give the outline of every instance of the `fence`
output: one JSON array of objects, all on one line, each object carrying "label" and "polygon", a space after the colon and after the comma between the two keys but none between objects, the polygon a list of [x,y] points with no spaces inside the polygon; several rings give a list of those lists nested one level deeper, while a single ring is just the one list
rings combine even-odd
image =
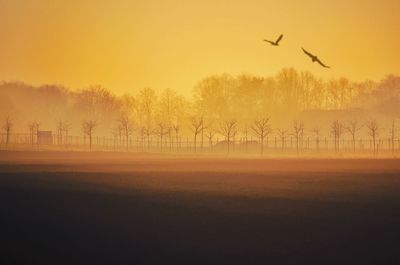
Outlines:
[{"label": "fence", "polygon": [[386,153],[400,154],[400,139],[378,138],[375,142],[371,139],[359,139],[355,141],[348,139],[341,139],[335,142],[335,139],[324,137],[318,138],[304,137],[298,141],[293,137],[280,138],[276,137],[269,137],[264,140],[264,144],[262,148],[259,139],[239,137],[229,141],[217,137],[211,140],[199,137],[195,144],[192,137],[163,137],[162,142],[160,137],[153,136],[149,137],[129,137],[128,139],[120,137],[93,136],[91,146],[89,137],[79,136],[53,137],[50,144],[47,145],[39,144],[37,137],[30,134],[10,134],[7,141],[7,134],[0,134],[0,149],[17,150],[80,150],[126,152],[145,152],[190,153],[227,153],[260,154],[262,149],[264,154],[283,154],[338,153],[367,153],[371,154]]}]

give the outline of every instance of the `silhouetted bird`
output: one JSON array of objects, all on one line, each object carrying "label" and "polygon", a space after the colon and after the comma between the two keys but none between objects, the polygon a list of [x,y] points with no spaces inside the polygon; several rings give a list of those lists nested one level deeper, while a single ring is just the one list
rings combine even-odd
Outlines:
[{"label": "silhouetted bird", "polygon": [[303,48],[302,47],[303,52],[307,55],[312,59],[312,62],[317,62],[322,66],[326,68],[330,68],[330,67],[321,62],[318,57],[310,53]]},{"label": "silhouetted bird", "polygon": [[274,46],[279,46],[279,42],[282,40],[283,36],[284,35],[280,35],[278,39],[274,42],[269,40],[264,40],[264,41],[269,43]]}]

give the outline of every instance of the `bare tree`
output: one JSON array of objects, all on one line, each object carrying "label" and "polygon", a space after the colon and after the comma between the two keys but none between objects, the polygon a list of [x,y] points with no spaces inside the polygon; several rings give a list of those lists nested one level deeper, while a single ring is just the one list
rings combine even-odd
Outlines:
[{"label": "bare tree", "polygon": [[71,129],[71,124],[69,122],[65,121],[62,129],[65,135],[65,145],[67,146],[69,143],[68,139],[69,137],[69,133]]},{"label": "bare tree", "polygon": [[156,110],[156,106],[158,99],[156,94],[154,90],[150,88],[144,88],[139,92],[138,99],[138,107],[140,114],[139,118],[140,116],[144,119],[143,123],[144,127],[144,132],[147,137],[147,145],[149,149],[150,147],[150,141],[153,130],[152,129],[152,124],[154,117],[154,111]]},{"label": "bare tree", "polygon": [[296,149],[298,155],[299,153],[299,148],[301,143],[302,145],[302,141],[304,133],[304,125],[302,122],[294,121],[293,124],[293,131],[292,135],[295,137],[296,143]]},{"label": "bare tree", "polygon": [[60,120],[57,124],[57,129],[56,127],[57,135],[57,144],[60,145],[62,144],[63,140],[63,131],[64,125],[62,120]]},{"label": "bare tree", "polygon": [[277,129],[277,133],[281,141],[281,147],[283,151],[285,147],[285,141],[288,135],[288,131],[285,129]]},{"label": "bare tree", "polygon": [[390,129],[390,133],[391,149],[393,154],[394,154],[395,146],[396,129],[395,125],[395,121],[393,119],[392,124]]},{"label": "bare tree", "polygon": [[174,90],[167,88],[161,94],[158,106],[159,108],[160,115],[162,118],[162,122],[167,126],[169,143],[170,150],[172,150],[173,144],[173,137],[172,133],[174,128],[172,127],[179,122],[182,114],[183,104],[183,99],[179,96],[178,96]]},{"label": "bare tree", "polygon": [[9,144],[10,138],[10,136],[13,125],[13,123],[10,117],[8,116],[7,116],[4,123],[3,128],[6,134],[6,147],[7,149]]},{"label": "bare tree", "polygon": [[202,116],[200,117],[192,117],[191,122],[191,129],[194,135],[194,151],[196,154],[197,148],[197,137],[202,131],[204,127],[203,125],[204,121]]},{"label": "bare tree", "polygon": [[33,148],[34,142],[35,130],[35,126],[33,121],[32,123],[29,123],[28,126],[29,131],[30,135],[30,142]]},{"label": "bare tree", "polygon": [[89,149],[91,152],[92,148],[92,139],[94,131],[97,125],[96,121],[92,120],[84,120],[82,124],[82,128],[84,135],[88,137],[89,139]]},{"label": "bare tree", "polygon": [[145,144],[144,145],[145,141],[145,129],[143,126],[139,128],[138,132],[140,136],[141,147],[143,151]]},{"label": "bare tree", "polygon": [[355,120],[351,120],[353,121],[349,121],[347,127],[346,125],[346,130],[348,131],[352,138],[353,153],[354,152],[356,151],[356,135],[358,131],[363,127],[361,126],[359,126],[357,121]]},{"label": "bare tree", "polygon": [[228,146],[228,155],[230,151],[230,143],[233,139],[235,136],[238,130],[237,125],[237,121],[233,119],[221,123],[219,133],[226,138]]},{"label": "bare tree", "polygon": [[337,120],[336,120],[332,122],[331,127],[331,132],[334,138],[334,141],[335,151],[338,152],[340,147],[340,139],[343,132],[343,124]]},{"label": "bare tree", "polygon": [[182,96],[176,96],[174,100],[174,109],[172,123],[172,128],[174,131],[176,140],[176,144],[177,150],[181,145],[181,130],[183,122],[187,117],[187,111],[188,103],[186,99]]},{"label": "bare tree", "polygon": [[119,124],[112,130],[113,137],[114,135],[114,140],[119,144],[117,145],[121,145],[122,141],[123,132],[123,128],[122,128],[121,124],[117,123]]},{"label": "bare tree", "polygon": [[245,144],[245,150],[247,154],[248,148],[248,138],[249,126],[246,124],[243,129]]},{"label": "bare tree", "polygon": [[321,130],[318,128],[314,128],[313,130],[312,128],[312,132],[315,134],[316,146],[317,152],[319,152],[320,146],[320,139],[321,133],[320,134]]},{"label": "bare tree", "polygon": [[36,142],[38,145],[38,133],[40,125],[41,124],[36,121],[34,121],[30,123],[29,122],[28,126],[30,134],[30,139],[32,147],[34,146],[35,140],[35,136],[36,138]]},{"label": "bare tree", "polygon": [[210,150],[213,151],[213,139],[216,133],[216,131],[213,127],[209,126],[207,129],[205,134],[207,139],[208,139]]},{"label": "bare tree", "polygon": [[179,145],[179,141],[180,129],[180,125],[178,123],[174,123],[172,127],[175,133],[176,148],[178,151]]},{"label": "bare tree", "polygon": [[151,136],[153,132],[153,131],[150,126],[145,126],[147,127],[143,127],[143,132],[145,136],[146,134],[147,144],[147,148],[150,149],[151,142],[150,144],[150,142]]},{"label": "bare tree", "polygon": [[131,119],[128,115],[122,115],[118,121],[119,122],[119,126],[118,126],[122,131],[122,135],[123,133],[126,143],[126,150],[128,153],[129,149],[129,138],[132,134],[134,129],[132,120]]},{"label": "bare tree", "polygon": [[168,135],[169,133],[169,127],[166,125],[162,123],[158,123],[160,124],[157,124],[156,129],[154,131],[155,134],[160,137],[160,143],[161,153],[163,150],[163,146],[164,136]]},{"label": "bare tree", "polygon": [[59,145],[63,145],[61,144],[67,145],[68,143],[68,139],[69,131],[71,128],[71,124],[66,121],[64,121],[60,120],[57,124],[57,141]]},{"label": "bare tree", "polygon": [[264,141],[267,136],[272,132],[272,129],[270,123],[270,118],[268,117],[269,118],[265,118],[259,119],[254,121],[254,124],[250,127],[253,132],[259,137],[261,145],[261,155],[263,154],[264,150]]},{"label": "bare tree", "polygon": [[114,138],[114,152],[116,149],[116,144],[120,145],[122,136],[122,128],[120,124],[119,124],[112,130],[112,134]]},{"label": "bare tree", "polygon": [[203,119],[201,130],[201,151],[203,151],[204,143],[204,133],[207,128],[208,128],[205,124],[204,120]]},{"label": "bare tree", "polygon": [[377,151],[376,141],[377,135],[378,137],[379,126],[376,120],[371,120],[366,123],[366,127],[368,128],[368,134],[371,136],[373,145],[373,151],[375,155]]}]

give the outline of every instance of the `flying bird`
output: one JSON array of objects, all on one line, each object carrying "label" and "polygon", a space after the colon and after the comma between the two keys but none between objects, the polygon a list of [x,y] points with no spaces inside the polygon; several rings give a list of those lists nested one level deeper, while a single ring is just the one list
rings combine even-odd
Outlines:
[{"label": "flying bird", "polygon": [[268,40],[265,39],[264,41],[269,43],[273,46],[279,46],[279,42],[282,40],[283,36],[283,34],[281,34],[277,40],[275,42]]},{"label": "flying bird", "polygon": [[316,56],[307,51],[303,48],[302,47],[303,52],[307,55],[312,59],[312,62],[317,62],[322,66],[326,68],[330,68],[330,67],[321,62],[319,58]]}]

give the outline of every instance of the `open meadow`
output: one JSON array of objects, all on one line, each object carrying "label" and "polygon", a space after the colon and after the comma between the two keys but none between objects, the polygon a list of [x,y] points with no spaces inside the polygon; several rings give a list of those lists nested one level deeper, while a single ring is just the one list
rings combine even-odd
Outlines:
[{"label": "open meadow", "polygon": [[349,159],[241,158],[144,154],[65,152],[0,152],[0,217],[2,258],[10,264],[167,264],[208,264],[397,264],[400,260],[400,162],[393,159]]}]

